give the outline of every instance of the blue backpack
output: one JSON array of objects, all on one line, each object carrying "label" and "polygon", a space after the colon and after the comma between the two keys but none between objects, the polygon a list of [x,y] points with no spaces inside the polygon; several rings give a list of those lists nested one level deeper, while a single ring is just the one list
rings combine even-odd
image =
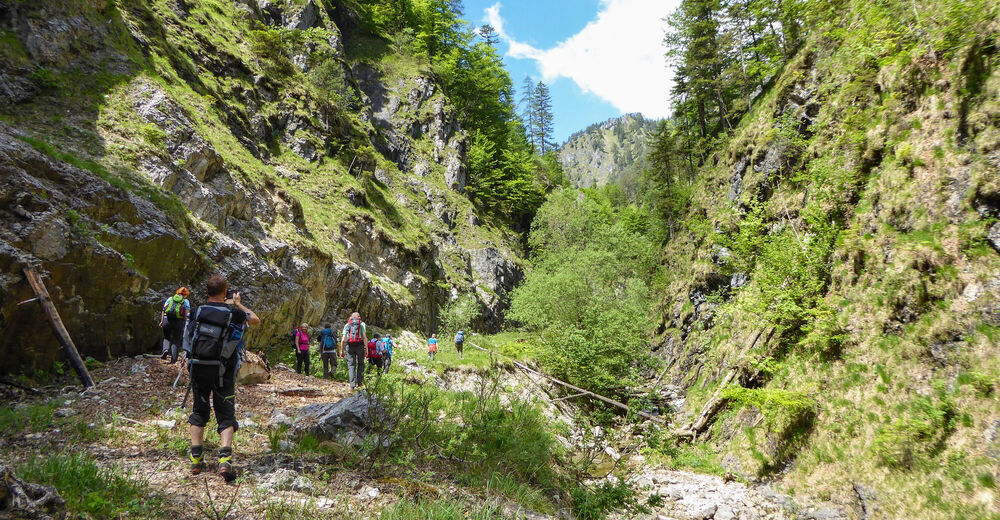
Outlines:
[{"label": "blue backpack", "polygon": [[455,341],[457,343],[464,343],[464,333],[460,332],[456,334]]},{"label": "blue backpack", "polygon": [[335,349],[335,339],[333,335],[333,331],[329,329],[324,329],[321,333],[322,340],[321,342],[323,349],[327,351]]}]

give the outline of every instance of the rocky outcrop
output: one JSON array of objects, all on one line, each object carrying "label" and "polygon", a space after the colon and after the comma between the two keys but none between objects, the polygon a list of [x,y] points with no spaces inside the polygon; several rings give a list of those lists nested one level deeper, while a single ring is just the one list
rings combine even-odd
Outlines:
[{"label": "rocky outcrop", "polygon": [[[304,72],[318,55],[344,71],[346,99],[356,95],[361,123],[347,116],[343,107],[282,82],[280,77],[256,73],[256,57],[246,60],[207,35],[181,3],[172,22],[200,42],[198,49],[172,47],[175,34],[162,32],[156,14],[139,5],[109,8],[115,23],[99,24],[71,9],[26,3],[0,8],[0,27],[23,44],[0,75],[0,107],[44,105],[44,110],[67,114],[65,127],[87,139],[63,139],[28,118],[0,130],[0,322],[5,340],[21,348],[0,350],[3,370],[34,370],[48,366],[62,355],[37,308],[15,304],[31,297],[19,269],[30,264],[42,273],[69,331],[84,355],[102,359],[145,351],[159,341],[158,304],[179,285],[192,287],[194,304],[203,300],[200,288],[211,272],[223,273],[263,320],[247,337],[252,349],[282,345],[294,324],[341,321],[356,310],[373,326],[434,332],[440,307],[465,292],[480,300],[484,327],[498,327],[507,293],[521,276],[514,248],[493,232],[480,230],[471,203],[455,191],[463,189],[466,140],[454,110],[430,74],[389,78],[371,66],[344,62],[341,27],[351,31],[359,20],[349,7],[324,1],[290,2],[242,0],[229,6],[235,15],[291,30],[309,29],[310,38],[288,52],[290,61],[303,57]],[[78,99],[62,98],[61,84],[33,72],[40,65],[62,74],[114,75],[115,89],[100,91],[101,106],[81,106]],[[185,86],[143,74],[129,55],[158,55],[175,67]],[[302,160],[281,156],[284,149]]]}]

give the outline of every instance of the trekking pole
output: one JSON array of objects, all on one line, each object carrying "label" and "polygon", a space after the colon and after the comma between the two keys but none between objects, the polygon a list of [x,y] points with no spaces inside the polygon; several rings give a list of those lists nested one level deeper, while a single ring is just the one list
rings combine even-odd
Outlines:
[{"label": "trekking pole", "polygon": [[183,373],[186,363],[187,355],[185,351],[183,357],[181,360],[181,365],[179,369],[178,373],[173,383],[172,388],[176,388],[180,378]]},{"label": "trekking pole", "polygon": [[182,410],[185,408],[188,397],[190,394],[192,385],[189,381],[185,395],[180,406],[177,410]]}]

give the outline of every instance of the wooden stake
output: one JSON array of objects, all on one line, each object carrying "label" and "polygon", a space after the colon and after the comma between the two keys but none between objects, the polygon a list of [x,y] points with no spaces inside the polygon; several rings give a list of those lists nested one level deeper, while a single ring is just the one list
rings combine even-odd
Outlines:
[{"label": "wooden stake", "polygon": [[58,339],[66,353],[71,365],[77,373],[80,380],[85,388],[91,387],[95,384],[86,366],[67,331],[51,299],[47,290],[38,275],[29,267],[25,266],[23,271],[29,283],[53,328]]}]

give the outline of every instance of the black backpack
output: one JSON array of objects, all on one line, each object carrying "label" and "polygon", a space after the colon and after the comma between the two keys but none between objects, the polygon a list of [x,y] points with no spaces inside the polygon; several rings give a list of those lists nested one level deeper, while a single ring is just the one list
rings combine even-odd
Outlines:
[{"label": "black backpack", "polygon": [[234,340],[230,334],[231,310],[223,307],[208,305],[203,305],[198,307],[190,324],[188,333],[184,339],[184,350],[188,353],[189,361],[193,367],[198,365],[217,366],[219,371],[219,386],[222,386],[227,361],[232,358],[240,341],[239,336]]}]

